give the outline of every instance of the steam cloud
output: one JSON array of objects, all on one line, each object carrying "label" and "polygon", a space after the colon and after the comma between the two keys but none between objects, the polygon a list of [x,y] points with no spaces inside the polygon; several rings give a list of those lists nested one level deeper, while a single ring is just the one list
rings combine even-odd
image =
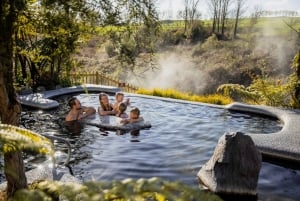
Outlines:
[{"label": "steam cloud", "polygon": [[[296,52],[297,36],[294,31],[286,26],[286,30],[290,29],[286,35],[281,36],[277,34],[281,31],[274,29],[274,22],[272,23],[265,23],[262,31],[258,38],[257,36],[255,47],[253,51],[255,55],[262,56],[269,56],[273,59],[272,65],[273,69],[282,75],[286,75],[290,73],[290,68],[291,60],[288,58],[293,58]],[[292,24],[292,21],[287,23]],[[281,24],[284,24],[283,20]]]},{"label": "steam cloud", "polygon": [[181,91],[190,92],[196,92],[200,93],[205,85],[205,77],[201,71],[192,61],[186,54],[176,52],[176,53],[163,54],[159,57],[158,62],[159,69],[157,69],[154,71],[148,71],[138,84],[139,86],[150,89],[155,88],[161,88],[165,89],[169,88],[176,89]]},{"label": "steam cloud", "polygon": [[[216,87],[224,83],[229,83],[233,76],[238,80],[241,78],[236,77],[234,66],[227,66],[232,64],[231,61],[222,60],[222,63],[217,59],[222,58],[226,58],[226,53],[230,51],[229,46],[224,45],[223,51],[211,49],[209,48],[205,58],[200,55],[194,58],[192,56],[193,47],[176,47],[171,51],[160,53],[157,63],[158,63],[159,69],[150,70],[138,76],[130,76],[126,79],[133,85],[149,89],[158,88],[166,89],[171,88],[184,92],[189,92],[201,94],[209,93],[213,93]],[[268,60],[272,62],[268,64],[273,73],[272,76],[276,75],[282,77],[286,77],[292,72],[290,67],[293,57],[297,50],[297,38],[299,41],[299,37],[292,30],[287,34],[280,35],[280,31],[274,29],[274,21],[273,23],[264,25],[264,29],[257,34],[253,43],[249,47],[245,42],[244,49],[253,52],[254,57],[243,58],[245,61],[250,62],[245,64],[242,60],[240,64],[243,68],[246,64],[249,68],[257,66],[256,62],[260,62],[268,58]],[[222,71],[216,73],[213,71],[223,67],[228,70],[228,73],[222,75]],[[216,53],[221,55],[214,57]]]}]

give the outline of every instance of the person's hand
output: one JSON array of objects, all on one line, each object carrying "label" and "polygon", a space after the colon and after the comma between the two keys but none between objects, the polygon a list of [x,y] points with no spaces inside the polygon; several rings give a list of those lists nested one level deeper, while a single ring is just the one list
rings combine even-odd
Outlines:
[{"label": "person's hand", "polygon": [[120,122],[120,123],[127,124],[131,121],[128,119],[122,119]]}]

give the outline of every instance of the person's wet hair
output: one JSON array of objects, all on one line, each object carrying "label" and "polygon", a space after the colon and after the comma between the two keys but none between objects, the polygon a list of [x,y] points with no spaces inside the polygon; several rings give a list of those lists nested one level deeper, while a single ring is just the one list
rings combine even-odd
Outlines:
[{"label": "person's wet hair", "polygon": [[100,104],[104,111],[111,111],[114,109],[110,106],[112,105],[105,106],[107,105],[104,105],[102,101],[102,97],[106,96],[108,99],[108,94],[101,92],[99,95],[99,100]]},{"label": "person's wet hair", "polygon": [[75,97],[73,97],[69,99],[68,102],[69,107],[72,108],[73,105],[75,105],[75,100],[78,98]]},{"label": "person's wet hair", "polygon": [[127,108],[126,104],[124,103],[120,103],[118,107],[120,111],[120,112],[124,112]]},{"label": "person's wet hair", "polygon": [[137,115],[138,117],[140,114],[140,110],[136,107],[130,110],[132,111],[129,111]]},{"label": "person's wet hair", "polygon": [[101,102],[101,98],[104,96],[107,96],[108,98],[108,94],[101,92],[99,95],[99,99]]}]

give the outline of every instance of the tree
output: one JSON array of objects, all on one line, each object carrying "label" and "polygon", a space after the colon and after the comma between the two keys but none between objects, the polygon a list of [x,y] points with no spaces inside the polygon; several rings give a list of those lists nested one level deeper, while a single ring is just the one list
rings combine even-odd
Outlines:
[{"label": "tree", "polygon": [[[13,35],[16,29],[15,24],[19,13],[26,8],[25,2],[22,0],[2,0],[0,4],[0,25],[1,29],[0,34],[0,117],[1,123],[9,124],[18,126],[21,109],[20,103],[17,100],[15,91],[13,85],[13,52],[14,44]],[[19,151],[12,151],[14,152],[4,153],[4,170],[7,181],[7,192],[8,196],[12,195],[19,189],[27,187],[27,182],[25,174],[23,161],[22,157],[22,153]]]},{"label": "tree", "polygon": [[[114,3],[116,4],[112,6],[117,13],[123,14],[118,17],[124,22],[122,26],[117,26],[121,29],[119,29],[110,33],[110,40],[114,47],[118,53],[118,60],[122,63],[124,70],[127,66],[133,73],[135,66],[135,61],[137,57],[140,53],[148,53],[153,54],[155,50],[155,42],[158,38],[160,31],[160,25],[157,13],[155,7],[155,0],[129,0],[125,1],[119,1]],[[102,26],[105,28],[105,25]]]},{"label": "tree", "polygon": [[234,29],[233,34],[233,38],[236,38],[238,26],[238,23],[239,19],[243,12],[243,7],[245,4],[247,0],[236,0],[236,5],[235,18]]},{"label": "tree", "polygon": [[254,8],[254,10],[252,14],[251,13],[250,26],[249,25],[250,30],[248,32],[250,33],[252,28],[253,28],[256,23],[257,25],[258,20],[262,15],[262,9],[259,5],[255,5]]},{"label": "tree", "polygon": [[[91,12],[92,6],[83,1],[64,1],[58,4],[56,1],[42,1],[39,5],[34,1],[28,1],[26,10],[18,16],[17,24],[18,28],[15,33],[16,49],[15,55],[18,60],[16,64],[15,76],[22,74],[22,79],[31,79],[30,80],[34,87],[42,85],[50,89],[55,87],[55,85],[59,84],[59,76],[62,71],[70,70],[70,65],[72,62],[72,54],[75,52],[79,38],[83,38],[84,33],[92,24],[96,20],[95,13]],[[17,69],[22,69],[20,74]]]},{"label": "tree", "polygon": [[198,7],[200,0],[184,0],[184,10],[180,12],[182,17],[184,21],[184,31],[187,36],[187,30],[193,27],[195,20],[201,16],[200,12],[198,11]]},{"label": "tree", "polygon": [[212,15],[213,23],[212,28],[212,32],[214,33],[218,33],[222,35],[224,35],[225,31],[225,26],[227,17],[229,10],[228,11],[231,0],[208,0],[208,6],[211,11]]}]

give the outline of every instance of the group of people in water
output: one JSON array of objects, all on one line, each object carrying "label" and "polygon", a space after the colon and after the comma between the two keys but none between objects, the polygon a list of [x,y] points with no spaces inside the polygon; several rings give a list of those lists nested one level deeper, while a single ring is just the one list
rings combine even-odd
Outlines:
[{"label": "group of people in water", "polygon": [[[140,116],[140,110],[136,107],[135,107],[130,110],[129,117],[126,112],[127,108],[130,104],[130,100],[129,98],[124,101],[124,94],[121,92],[117,92],[115,95],[115,103],[113,104],[109,102],[109,99],[108,94],[104,93],[100,93],[99,95],[99,99],[100,105],[98,108],[98,113],[100,116],[113,115],[117,117],[121,118],[120,123],[123,124],[133,123],[138,122],[143,120],[143,117]],[[65,120],[67,122],[80,120],[95,114],[96,112],[95,108],[94,107],[82,106],[80,102],[76,97],[72,97],[68,102],[70,109],[69,113],[66,115]]]}]

